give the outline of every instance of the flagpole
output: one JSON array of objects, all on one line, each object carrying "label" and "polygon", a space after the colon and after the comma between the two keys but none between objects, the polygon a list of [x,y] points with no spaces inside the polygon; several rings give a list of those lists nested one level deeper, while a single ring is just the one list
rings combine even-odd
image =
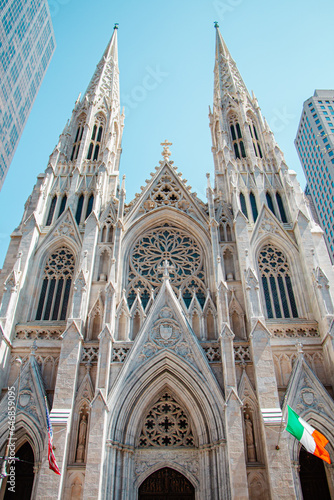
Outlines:
[{"label": "flagpole", "polygon": [[283,399],[282,410],[282,416],[280,428],[279,432],[278,439],[276,447],[276,450],[278,450],[280,449],[279,445],[280,439],[282,433],[284,421],[284,413],[286,408],[287,398],[287,391]]}]

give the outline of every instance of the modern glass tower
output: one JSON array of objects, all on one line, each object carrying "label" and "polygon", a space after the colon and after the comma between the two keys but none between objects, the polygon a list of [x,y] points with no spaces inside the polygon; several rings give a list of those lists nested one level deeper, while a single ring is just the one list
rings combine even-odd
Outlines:
[{"label": "modern glass tower", "polygon": [[333,264],[334,262],[334,220],[333,222],[334,191],[334,90],[315,90],[314,96],[306,100],[303,105],[303,109],[295,141],[296,148],[307,180],[307,194],[311,196],[321,226],[325,234],[325,241]]},{"label": "modern glass tower", "polygon": [[55,39],[47,0],[0,0],[0,7],[0,134],[0,189],[1,189],[27,119],[48,66],[55,49]]}]

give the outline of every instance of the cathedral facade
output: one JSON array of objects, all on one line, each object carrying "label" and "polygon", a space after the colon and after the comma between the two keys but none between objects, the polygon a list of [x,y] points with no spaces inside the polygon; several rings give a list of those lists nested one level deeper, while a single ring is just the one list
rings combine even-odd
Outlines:
[{"label": "cathedral facade", "polygon": [[[249,94],[217,26],[213,106],[209,114],[215,175],[212,181],[207,174],[206,202],[195,195],[171,160],[170,143],[162,142],[162,160],[139,194],[130,203],[125,203],[125,180],[119,177],[123,117],[120,106],[116,28],[84,96],[76,101],[73,113],[27,201],[20,226],[13,232],[1,276],[0,338],[1,342],[1,406],[0,438],[1,456],[5,455],[8,442],[8,409],[10,394],[16,394],[15,453],[21,460],[16,463],[16,486],[22,499],[205,500],[287,499],[334,498],[334,467],[304,453],[297,440],[283,431],[282,416],[286,403],[330,440],[327,449],[334,460],[334,371],[334,342],[333,271],[320,227],[314,222],[308,203],[293,171],[289,169],[254,96]],[[55,454],[62,476],[49,470],[44,398],[51,409]],[[1,498],[10,498],[8,477],[2,480]]]}]

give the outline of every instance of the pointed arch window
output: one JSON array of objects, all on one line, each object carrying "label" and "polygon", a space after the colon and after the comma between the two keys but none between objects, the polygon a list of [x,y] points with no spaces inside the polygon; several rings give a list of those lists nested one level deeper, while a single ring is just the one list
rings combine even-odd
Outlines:
[{"label": "pointed arch window", "polygon": [[275,216],[276,215],[275,212],[273,201],[270,193],[268,192],[266,192],[266,198],[268,207],[272,212]]},{"label": "pointed arch window", "polygon": [[75,218],[78,225],[80,224],[82,212],[84,200],[84,196],[85,195],[81,194],[78,200],[77,208]]},{"label": "pointed arch window", "polygon": [[54,195],[51,201],[51,202],[47,219],[46,224],[46,226],[50,226],[52,223],[53,218],[57,202],[57,195]]},{"label": "pointed arch window", "polygon": [[280,250],[272,244],[266,244],[261,250],[259,254],[259,266],[261,277],[263,290],[268,318],[297,318],[298,315],[296,303],[292,285],[291,274],[289,264],[286,255]]},{"label": "pointed arch window", "polygon": [[236,159],[245,158],[246,154],[243,140],[240,126],[238,122],[234,121],[230,124],[230,128],[232,140],[232,144],[234,151]]},{"label": "pointed arch window", "polygon": [[84,126],[82,122],[78,127],[73,145],[70,161],[74,161],[77,159],[83,134]]},{"label": "pointed arch window", "polygon": [[276,199],[280,214],[282,222],[285,223],[287,223],[287,218],[286,213],[284,207],[283,201],[279,193],[277,191],[276,195]]},{"label": "pointed arch window", "polygon": [[87,205],[86,215],[85,220],[86,220],[91,213],[93,208],[94,199],[94,195],[92,193],[89,197]]},{"label": "pointed arch window", "polygon": [[240,193],[240,201],[241,209],[244,215],[248,218],[248,213],[246,203],[245,197],[243,193]]},{"label": "pointed arch window", "polygon": [[62,198],[59,210],[58,217],[59,218],[62,214],[64,211],[66,207],[67,199],[67,195],[65,194]]},{"label": "pointed arch window", "polygon": [[67,247],[63,246],[51,254],[48,258],[44,269],[42,286],[35,319],[49,321],[64,320],[66,319],[68,303],[71,289],[75,263],[73,254]]},{"label": "pointed arch window", "polygon": [[103,133],[103,128],[102,119],[100,116],[97,121],[94,125],[89,146],[87,157],[88,161],[92,159],[94,161],[98,160],[99,153],[101,145]]},{"label": "pointed arch window", "polygon": [[258,212],[255,195],[254,194],[253,192],[250,192],[250,195],[249,195],[252,212],[254,222],[256,222],[258,216]]},{"label": "pointed arch window", "polygon": [[260,143],[257,132],[256,128],[253,122],[250,125],[249,123],[249,128],[253,144],[254,151],[256,156],[260,158],[263,158],[263,156]]}]

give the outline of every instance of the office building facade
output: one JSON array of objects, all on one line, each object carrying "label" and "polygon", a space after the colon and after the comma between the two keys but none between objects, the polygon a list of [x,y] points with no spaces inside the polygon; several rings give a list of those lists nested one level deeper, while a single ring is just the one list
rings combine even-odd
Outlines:
[{"label": "office building facade", "polygon": [[334,265],[334,90],[315,90],[314,95],[304,102],[303,109],[295,141],[295,145],[307,180],[307,195],[311,196],[318,220],[324,232],[324,237],[331,261]]},{"label": "office building facade", "polygon": [[55,49],[55,39],[47,0],[15,0],[11,1],[2,0],[0,12],[0,38],[1,42],[0,53],[0,189],[1,189],[17,146],[45,73]]}]

